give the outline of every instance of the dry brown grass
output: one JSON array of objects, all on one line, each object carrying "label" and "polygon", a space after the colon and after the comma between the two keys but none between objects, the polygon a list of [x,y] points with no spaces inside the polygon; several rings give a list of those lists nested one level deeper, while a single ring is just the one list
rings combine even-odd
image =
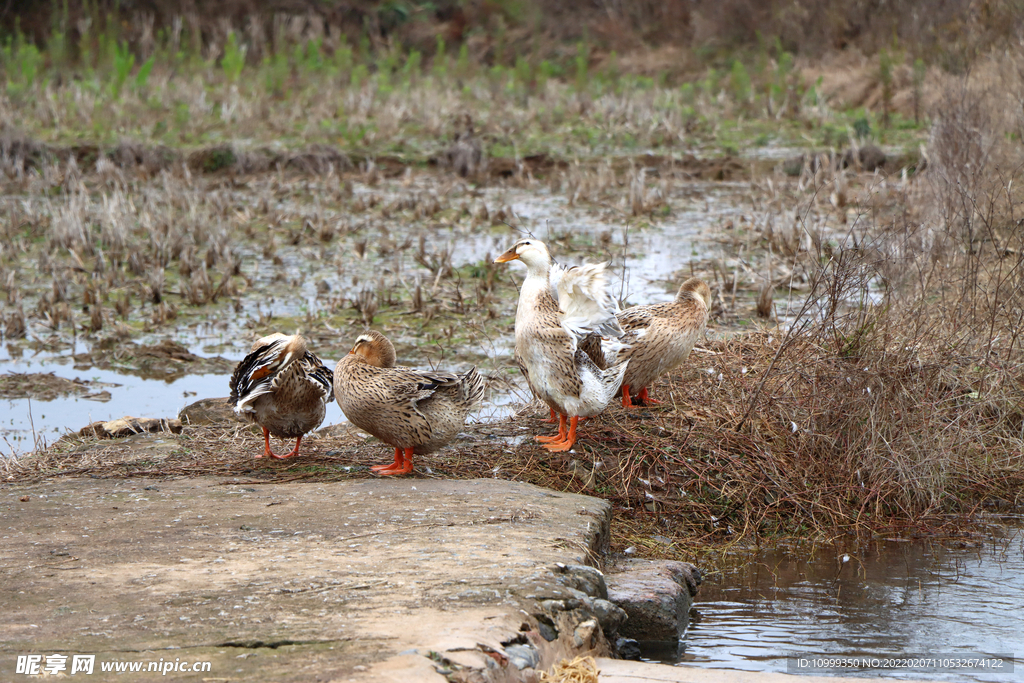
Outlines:
[{"label": "dry brown grass", "polygon": [[[529,438],[550,428],[539,421],[542,412],[530,407],[514,421],[469,427],[473,437],[433,456],[417,458],[417,476],[445,478],[499,477],[608,498],[616,507],[614,548],[640,544],[642,553],[667,554],[744,539],[799,535],[821,540],[954,531],[979,510],[1020,507],[1024,480],[1023,390],[1017,367],[990,361],[983,366],[959,349],[941,348],[879,349],[863,343],[859,356],[837,354],[833,339],[806,331],[793,337],[769,332],[712,343],[696,350],[690,367],[658,384],[651,392],[666,403],[660,407],[627,412],[617,407],[586,423],[572,460],[552,459]],[[250,427],[193,427],[185,430],[173,452],[151,460],[138,441],[96,442],[66,439],[44,453],[12,464],[7,476],[20,480],[62,476],[226,476],[251,481],[327,481],[371,477],[368,466],[388,459],[389,448],[350,432],[303,441],[303,457],[284,461],[255,460],[262,440]]]}]

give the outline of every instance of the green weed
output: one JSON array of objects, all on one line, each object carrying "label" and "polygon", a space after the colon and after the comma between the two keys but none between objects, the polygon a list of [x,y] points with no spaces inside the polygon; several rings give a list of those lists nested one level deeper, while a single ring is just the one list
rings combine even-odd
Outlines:
[{"label": "green weed", "polygon": [[739,60],[735,60],[732,65],[730,75],[730,83],[734,99],[742,106],[748,105],[751,98],[751,79],[745,67]]},{"label": "green weed", "polygon": [[289,69],[288,58],[284,53],[279,52],[264,57],[263,64],[263,69],[264,82],[266,89],[272,94],[276,96],[281,97],[286,94],[285,87],[288,76]]},{"label": "green weed", "polygon": [[228,83],[236,83],[241,75],[245,62],[245,55],[246,51],[245,46],[239,46],[234,31],[228,33],[224,49],[224,53],[221,59],[221,69],[225,78]]},{"label": "green weed", "polygon": [[135,79],[135,86],[136,90],[144,90],[147,84],[153,68],[156,62],[156,55],[151,55],[140,67]]},{"label": "green weed", "polygon": [[448,60],[446,42],[442,35],[436,36],[436,48],[432,66],[432,71],[435,79],[439,82],[446,80],[448,69]]},{"label": "green weed", "polygon": [[589,56],[589,47],[582,41],[577,44],[577,50],[574,62],[575,70],[575,86],[577,92],[583,92],[586,88],[588,84]]},{"label": "green weed", "polygon": [[135,63],[135,56],[129,49],[127,43],[120,43],[115,46],[113,58],[114,72],[111,84],[111,91],[115,99],[119,97],[124,84],[128,77]]}]

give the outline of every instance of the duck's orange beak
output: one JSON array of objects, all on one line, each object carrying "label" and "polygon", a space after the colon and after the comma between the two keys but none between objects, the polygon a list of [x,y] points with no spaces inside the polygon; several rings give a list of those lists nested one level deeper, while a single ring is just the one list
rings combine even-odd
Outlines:
[{"label": "duck's orange beak", "polygon": [[519,256],[516,252],[514,247],[499,256],[494,260],[494,263],[504,263],[513,260],[519,259]]}]

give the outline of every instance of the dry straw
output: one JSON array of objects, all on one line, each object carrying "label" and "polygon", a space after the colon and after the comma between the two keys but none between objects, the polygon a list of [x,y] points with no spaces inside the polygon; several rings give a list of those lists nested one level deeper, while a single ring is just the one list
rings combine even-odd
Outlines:
[{"label": "dry straw", "polygon": [[590,656],[582,657],[578,656],[571,660],[564,659],[549,670],[541,674],[541,683],[598,683],[600,672],[594,658]]}]

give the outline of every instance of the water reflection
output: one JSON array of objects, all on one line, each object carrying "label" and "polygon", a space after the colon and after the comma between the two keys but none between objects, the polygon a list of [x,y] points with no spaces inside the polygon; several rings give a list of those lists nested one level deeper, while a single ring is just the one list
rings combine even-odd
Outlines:
[{"label": "water reflection", "polygon": [[844,563],[841,553],[822,551],[815,553],[761,552],[708,580],[702,588],[685,640],[686,650],[678,664],[717,668],[787,672],[787,657],[818,655],[857,657],[872,656],[1014,654],[1016,673],[989,671],[864,671],[862,675],[958,681],[963,680],[1003,681],[1024,680],[1024,546],[1019,519],[995,538],[972,548],[949,548],[937,543],[883,542]]}]

